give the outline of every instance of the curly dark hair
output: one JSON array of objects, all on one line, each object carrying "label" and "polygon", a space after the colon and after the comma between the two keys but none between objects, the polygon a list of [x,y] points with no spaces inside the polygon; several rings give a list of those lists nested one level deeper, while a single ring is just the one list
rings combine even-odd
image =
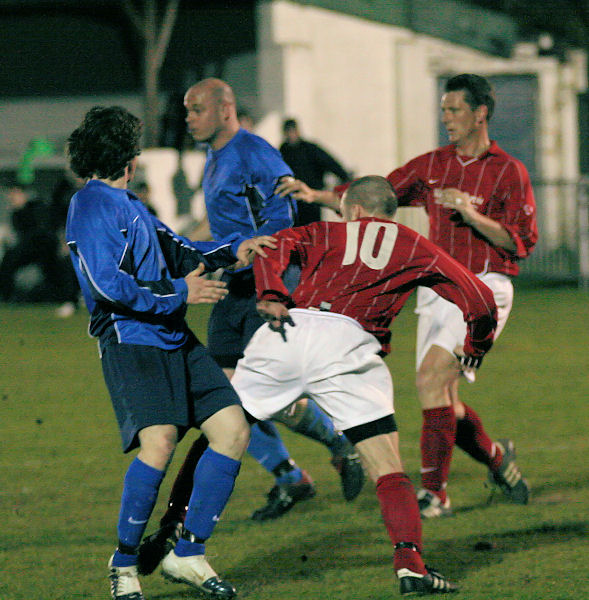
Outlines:
[{"label": "curly dark hair", "polygon": [[86,114],[82,123],[77,129],[72,132],[67,141],[67,152],[72,170],[81,178],[89,178],[93,176],[103,179],[116,180],[122,176],[125,168],[135,156],[140,154],[140,139],[142,131],[142,122],[135,116],[120,106],[105,107],[96,106]]},{"label": "curly dark hair", "polygon": [[495,103],[495,95],[492,87],[488,80],[481,76],[473,74],[461,74],[450,78],[446,83],[445,92],[458,91],[464,91],[464,98],[467,104],[474,110],[483,104],[487,107],[487,121],[489,121],[494,111]]}]

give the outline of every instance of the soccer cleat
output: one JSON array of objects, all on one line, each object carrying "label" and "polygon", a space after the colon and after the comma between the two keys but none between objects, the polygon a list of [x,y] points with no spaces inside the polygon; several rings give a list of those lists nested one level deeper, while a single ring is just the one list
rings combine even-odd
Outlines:
[{"label": "soccer cleat", "polygon": [[346,501],[352,501],[357,497],[363,488],[365,477],[364,470],[357,452],[351,447],[349,452],[345,455],[335,456],[330,461],[340,476],[343,494]]},{"label": "soccer cleat", "polygon": [[235,597],[237,593],[233,586],[222,580],[212,568],[209,564],[204,555],[199,555],[183,557],[178,557],[172,549],[162,561],[162,573],[165,578],[171,581],[191,585],[210,598],[230,599]]},{"label": "soccer cleat", "polygon": [[516,455],[513,440],[503,439],[495,442],[502,454],[502,461],[497,471],[489,471],[488,477],[491,484],[498,486],[507,497],[512,501],[519,504],[527,504],[529,499],[529,485],[523,477],[515,461]]},{"label": "soccer cleat", "polygon": [[459,588],[444,576],[433,569],[426,566],[427,574],[421,574],[413,572],[408,569],[400,569],[397,573],[400,583],[400,591],[401,595],[417,595],[444,594],[457,592]]},{"label": "soccer cleat", "polygon": [[275,485],[267,495],[268,499],[266,505],[254,512],[251,517],[255,521],[264,521],[277,518],[281,516],[287,512],[298,502],[309,499],[315,496],[316,490],[312,480],[307,472],[303,470],[303,477],[299,482],[292,484],[285,484]]},{"label": "soccer cleat", "polygon": [[450,499],[447,497],[445,502],[442,503],[441,499],[434,493],[428,490],[422,489],[418,492],[417,496],[420,513],[422,519],[441,517],[447,517],[453,515],[450,505]]},{"label": "soccer cleat", "polygon": [[139,575],[149,575],[154,571],[163,559],[175,546],[180,536],[182,529],[182,522],[177,521],[173,521],[162,526],[155,532],[149,536],[143,539],[138,549],[138,562],[137,567]]},{"label": "soccer cleat", "polygon": [[141,588],[138,577],[137,566],[121,567],[112,566],[113,555],[108,562],[110,585],[110,592],[113,600],[145,600]]}]

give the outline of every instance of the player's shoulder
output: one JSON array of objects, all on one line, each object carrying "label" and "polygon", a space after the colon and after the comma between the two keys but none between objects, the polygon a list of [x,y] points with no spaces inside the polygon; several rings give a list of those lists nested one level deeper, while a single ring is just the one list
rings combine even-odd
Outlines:
[{"label": "player's shoulder", "polygon": [[489,152],[493,159],[518,171],[527,175],[527,169],[522,161],[507,152],[498,145],[496,141],[492,140]]},{"label": "player's shoulder", "polygon": [[104,218],[108,219],[125,214],[133,207],[125,190],[116,189],[95,180],[91,180],[73,196],[70,205],[70,212],[74,213],[78,218],[94,219],[99,218]]},{"label": "player's shoulder", "polygon": [[451,144],[443,146],[441,146],[418,155],[411,159],[408,164],[414,164],[438,162],[446,162],[450,158],[456,154],[455,146]]},{"label": "player's shoulder", "polygon": [[279,151],[266,140],[260,136],[252,132],[242,129],[240,129],[235,137],[236,141],[241,148],[250,152],[265,153],[273,155],[280,155]]}]

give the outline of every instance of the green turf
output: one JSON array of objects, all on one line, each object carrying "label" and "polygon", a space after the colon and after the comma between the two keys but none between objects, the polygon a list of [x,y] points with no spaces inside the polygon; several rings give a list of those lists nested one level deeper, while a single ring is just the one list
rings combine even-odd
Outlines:
[{"label": "green turf", "polygon": [[[453,462],[449,491],[456,517],[424,523],[425,558],[461,585],[460,597],[472,600],[577,600],[587,597],[589,470],[585,461],[589,447],[588,424],[589,361],[586,345],[589,317],[589,296],[574,289],[519,289],[509,325],[480,371],[476,386],[462,386],[463,399],[478,409],[491,435],[515,439],[520,465],[534,489],[528,507],[514,506],[495,494],[490,504],[484,469],[457,450]],[[123,474],[130,458],[123,456],[112,410],[104,386],[95,342],[86,335],[87,317],[81,313],[66,321],[55,318],[52,306],[0,307],[0,407],[2,439],[0,446],[0,600],[89,600],[109,598],[105,564],[116,543],[116,522]],[[276,522],[257,524],[247,518],[262,502],[273,481],[247,456],[233,496],[207,548],[213,566],[239,589],[240,597],[261,600],[329,599],[348,600],[381,600],[400,597],[392,569],[392,553],[370,482],[353,504],[344,503],[326,449],[285,431],[284,438],[296,460],[310,471],[317,484],[319,494]],[[415,399],[413,364],[415,317],[409,304],[393,326],[393,352],[388,361],[394,376],[397,414],[406,468],[414,483],[418,482],[420,413]],[[195,593],[180,585],[167,583],[156,573],[142,581],[147,600],[191,599]],[[162,512],[177,463],[195,434],[190,434],[181,446],[162,489],[149,532]],[[202,337],[208,309],[192,308],[188,319]],[[477,542],[488,542],[488,550],[474,550]]]}]

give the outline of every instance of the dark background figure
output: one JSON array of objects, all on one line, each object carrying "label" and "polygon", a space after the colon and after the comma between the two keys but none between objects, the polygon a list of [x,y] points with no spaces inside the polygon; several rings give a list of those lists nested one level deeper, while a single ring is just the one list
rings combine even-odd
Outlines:
[{"label": "dark background figure", "polygon": [[[36,196],[34,191],[31,187],[16,183],[9,188],[6,196],[10,212],[9,220],[13,231],[14,241],[7,243],[0,264],[0,299],[4,301],[55,301],[60,290],[61,274],[58,258],[58,239],[53,228],[50,208],[48,204]],[[22,286],[17,285],[17,275],[29,266],[37,266],[42,277],[36,285]]]},{"label": "dark background figure", "polygon": [[[297,121],[289,117],[283,123],[284,142],[280,145],[280,151],[284,160],[292,170],[295,178],[299,179],[314,189],[325,189],[325,175],[330,173],[336,176],[340,183],[350,180],[350,175],[337,160],[336,160],[320,146],[301,137]],[[321,220],[321,206],[297,200],[298,210],[297,226]]]},{"label": "dark background figure", "polygon": [[51,196],[51,201],[49,206],[51,227],[57,239],[57,254],[56,258],[60,281],[59,292],[54,300],[61,303],[56,312],[57,316],[64,318],[72,316],[79,307],[80,297],[80,289],[69,255],[69,250],[65,241],[65,229],[67,214],[72,196],[81,188],[84,182],[73,173],[70,169],[66,167],[63,174],[54,187]]},{"label": "dark background figure", "polygon": [[253,118],[248,110],[242,107],[237,110],[237,117],[241,128],[242,128],[248,131],[253,132],[254,128],[254,122]]}]

